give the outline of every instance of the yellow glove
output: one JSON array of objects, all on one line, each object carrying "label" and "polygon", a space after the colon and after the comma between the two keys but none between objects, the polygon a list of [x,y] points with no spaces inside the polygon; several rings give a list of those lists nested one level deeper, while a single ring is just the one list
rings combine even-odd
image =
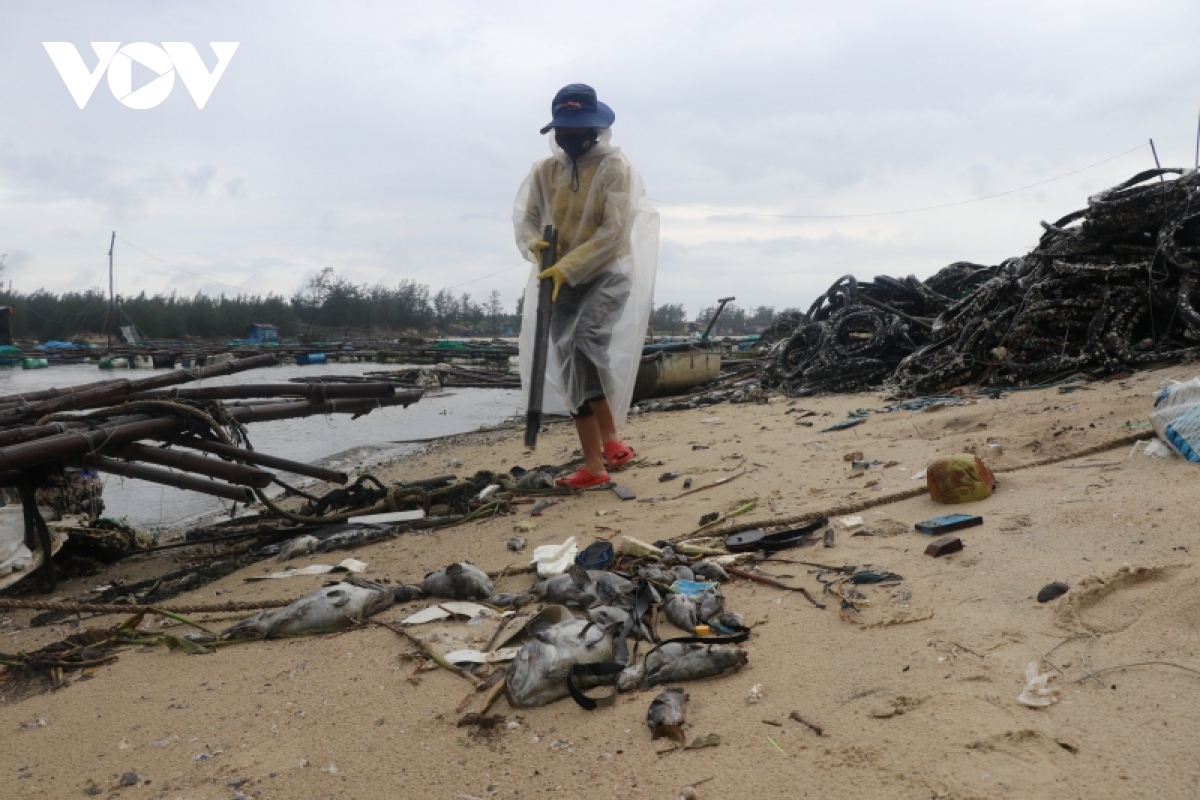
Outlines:
[{"label": "yellow glove", "polygon": [[540,280],[549,279],[553,280],[552,302],[556,302],[560,288],[566,280],[565,276],[558,266],[553,266],[539,273],[537,278]]},{"label": "yellow glove", "polygon": [[549,244],[547,241],[539,239],[534,242],[528,247],[536,262],[540,263],[541,255],[542,251],[548,248]]}]

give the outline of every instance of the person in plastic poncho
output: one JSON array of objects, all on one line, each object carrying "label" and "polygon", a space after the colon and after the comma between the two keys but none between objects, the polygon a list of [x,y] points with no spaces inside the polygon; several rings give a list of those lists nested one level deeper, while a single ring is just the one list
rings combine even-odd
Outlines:
[{"label": "person in plastic poncho", "polygon": [[[658,214],[648,202],[640,176],[619,149],[609,145],[614,112],[598,100],[593,88],[575,83],[560,90],[552,102],[552,120],[540,133],[553,132],[550,158],[537,162],[519,190],[514,209],[515,240],[523,255],[535,264],[527,283],[520,345],[522,383],[528,399],[539,279],[548,277],[554,284],[546,383],[546,410],[572,414],[584,455],[584,467],[557,483],[575,488],[601,487],[610,481],[608,471],[623,466],[635,457],[635,452],[618,437],[617,426],[623,424],[629,408],[651,309],[658,245]],[[554,267],[538,274],[539,253],[548,246],[542,238],[547,223],[558,230],[559,259]]]}]

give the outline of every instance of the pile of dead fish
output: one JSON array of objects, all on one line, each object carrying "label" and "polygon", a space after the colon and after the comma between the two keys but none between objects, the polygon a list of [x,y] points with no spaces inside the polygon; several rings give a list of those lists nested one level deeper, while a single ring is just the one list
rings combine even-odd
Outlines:
[{"label": "pile of dead fish", "polygon": [[761,384],[799,396],[886,388],[915,397],[969,384],[1000,386],[1048,383],[1079,373],[1098,376],[1133,370],[1148,364],[1185,360],[1200,354],[1200,313],[1195,308],[1200,269],[1200,175],[1194,170],[1156,168],[1089,198],[1087,207],[1050,224],[1042,223],[1045,232],[1032,252],[994,267],[955,262],[925,281],[879,276],[867,283],[843,276],[804,313],[782,316],[762,338],[774,342]]},{"label": "pile of dead fish", "polygon": [[[726,610],[720,584],[729,577],[715,560],[692,560],[669,547],[662,550],[660,558],[624,572],[607,569],[586,569],[575,562],[561,573],[535,578],[529,589],[518,594],[498,593],[490,576],[470,563],[456,563],[426,575],[420,583],[389,587],[352,576],[311,593],[284,608],[262,612],[233,625],[216,635],[186,634],[188,642],[202,647],[218,640],[268,639],[326,632],[350,627],[396,604],[432,599],[434,603],[401,620],[399,624],[420,634],[421,625],[466,616],[468,624],[425,640],[456,648],[442,654],[445,661],[473,669],[474,678],[502,680],[509,703],[516,708],[540,706],[570,696],[586,709],[612,702],[618,692],[720,676],[738,670],[748,662],[747,652],[737,645],[750,635],[742,615]],[[489,624],[495,629],[482,649],[470,647],[471,628]],[[680,635],[663,637],[655,625],[659,608]],[[612,687],[607,697],[593,698],[585,693],[600,686]]]}]

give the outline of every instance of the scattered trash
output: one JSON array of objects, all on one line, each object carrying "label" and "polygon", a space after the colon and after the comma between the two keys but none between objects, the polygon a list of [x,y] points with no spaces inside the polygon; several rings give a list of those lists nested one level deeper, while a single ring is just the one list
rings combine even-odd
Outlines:
[{"label": "scattered trash", "polygon": [[977,515],[957,514],[951,514],[916,523],[914,528],[919,532],[930,535],[944,534],[983,524],[983,518]]},{"label": "scattered trash", "polygon": [[678,478],[680,474],[677,472],[665,472],[658,478],[659,482],[668,482]]},{"label": "scattered trash", "polygon": [[835,547],[835,531],[831,528],[827,528],[823,537],[823,546],[828,549]]},{"label": "scattered trash", "polygon": [[315,564],[297,569],[290,569],[259,576],[249,576],[243,580],[249,582],[279,579],[286,579],[299,576],[306,576],[326,574],[337,572],[362,573],[366,568],[368,563],[352,558],[342,559],[336,566]]},{"label": "scattered trash", "polygon": [[1039,675],[1039,663],[1032,660],[1027,666],[1025,675],[1026,685],[1016,699],[1020,704],[1033,708],[1041,708],[1049,706],[1058,701],[1059,697],[1059,688],[1051,687],[1047,683],[1056,675],[1052,671],[1043,675]]},{"label": "scattered trash", "polygon": [[47,719],[43,717],[40,717],[20,724],[20,728],[24,730],[31,730],[46,726],[48,723]]},{"label": "scattered trash", "polygon": [[819,736],[824,736],[824,731],[822,727],[808,720],[798,711],[792,711],[789,716],[792,719],[807,727]]},{"label": "scattered trash", "polygon": [[761,683],[756,683],[751,688],[746,698],[746,703],[749,705],[760,703],[765,697],[765,692]]},{"label": "scattered trash", "polygon": [[843,460],[847,462],[856,462],[864,458],[864,453],[861,451],[855,451],[843,455]]},{"label": "scattered trash", "polygon": [[858,425],[866,421],[866,416],[856,417],[852,416],[851,418],[822,429],[818,432],[824,433],[844,430]]},{"label": "scattered trash", "polygon": [[473,664],[492,664],[510,661],[518,654],[519,648],[512,647],[510,648],[502,648],[488,652],[471,649],[453,651],[445,654],[445,659],[451,663],[460,664],[468,663]]},{"label": "scattered trash", "polygon": [[[424,519],[426,515],[424,509],[390,512],[379,514],[351,517],[347,520],[347,524],[392,524],[415,521]],[[496,485],[496,489],[501,488]]]},{"label": "scattered trash", "polygon": [[128,771],[120,775],[119,784],[127,787],[139,785],[141,778],[136,771]]},{"label": "scattered trash", "polygon": [[1160,439],[1155,438],[1147,442],[1143,451],[1143,455],[1161,458],[1173,458],[1178,457],[1178,453],[1170,446]]},{"label": "scattered trash", "polygon": [[457,616],[471,619],[483,616],[496,616],[496,612],[486,606],[475,603],[462,601],[449,601],[425,609],[415,613],[401,620],[401,624],[410,626],[424,624]]},{"label": "scattered trash", "polygon": [[522,552],[526,546],[526,538],[519,536],[510,538],[507,542],[507,549],[513,552],[518,553]]},{"label": "scattered trash", "polygon": [[686,490],[691,488],[693,484],[693,479],[689,477],[685,479],[682,485],[682,489]]},{"label": "scattered trash", "polygon": [[564,573],[574,563],[578,550],[576,539],[573,535],[560,545],[545,545],[534,548],[532,561],[536,566],[537,576],[544,578]]},{"label": "scattered trash", "polygon": [[685,720],[686,705],[689,698],[682,688],[674,687],[660,693],[651,703],[647,713],[647,724],[651,731],[653,740],[665,737],[680,744],[684,744],[685,738],[682,728]]},{"label": "scattered trash", "polygon": [[624,535],[619,548],[622,555],[638,558],[646,558],[657,559],[661,558],[663,551],[659,548],[649,544],[631,536]]},{"label": "scattered trash", "polygon": [[931,542],[924,551],[925,555],[936,558],[948,555],[963,550],[963,544],[960,538],[956,536],[945,536]]},{"label": "scattered trash", "polygon": [[1043,587],[1039,591],[1036,598],[1039,603],[1046,603],[1054,600],[1066,594],[1069,590],[1069,585],[1063,582],[1053,582]]},{"label": "scattered trash", "polygon": [[990,470],[977,456],[970,454],[962,454],[937,459],[928,466],[927,473],[927,484],[932,499],[937,502],[951,504],[971,502],[981,500],[990,496],[996,484],[994,476]]},{"label": "scattered trash", "polygon": [[1173,383],[1160,391],[1155,397],[1154,406],[1150,414],[1150,421],[1159,437],[1181,456],[1192,462],[1200,462],[1200,376],[1184,383]]},{"label": "scattered trash", "polygon": [[699,527],[704,527],[720,518],[720,512],[710,512],[702,515],[699,521]]},{"label": "scattered trash", "polygon": [[603,540],[596,540],[576,555],[575,563],[586,570],[603,570],[611,564],[615,557],[614,547],[610,542]]},{"label": "scattered trash", "polygon": [[633,500],[636,499],[636,494],[630,490],[614,483],[610,484],[611,490],[623,501]]},{"label": "scattered trash", "polygon": [[837,521],[844,529],[849,529],[864,525],[864,517],[856,515],[854,516],[848,516],[839,518]]}]

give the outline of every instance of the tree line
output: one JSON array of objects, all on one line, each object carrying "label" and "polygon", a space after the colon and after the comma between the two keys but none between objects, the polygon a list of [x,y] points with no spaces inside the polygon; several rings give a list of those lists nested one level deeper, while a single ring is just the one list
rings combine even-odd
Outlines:
[{"label": "tree line", "polygon": [[[393,286],[356,284],[326,268],[290,297],[278,294],[225,296],[164,294],[119,297],[111,310],[107,295],[98,288],[60,293],[38,290],[31,293],[0,291],[0,305],[12,306],[11,331],[15,339],[42,341],[90,339],[132,324],[141,336],[148,340],[221,339],[243,338],[252,324],[277,325],[281,338],[295,338],[305,334],[326,338],[392,337],[402,335],[513,335],[520,331],[523,297],[511,311],[504,308],[498,290],[479,302],[469,293],[456,294],[447,288],[433,293],[428,286],[406,278]],[[685,334],[690,327],[703,329],[716,307],[704,308],[690,321],[682,304],[665,304],[654,308],[653,327],[656,334]],[[759,307],[750,312],[730,304],[725,308],[715,331],[722,334],[754,332],[770,324],[775,315],[773,307]]]}]

